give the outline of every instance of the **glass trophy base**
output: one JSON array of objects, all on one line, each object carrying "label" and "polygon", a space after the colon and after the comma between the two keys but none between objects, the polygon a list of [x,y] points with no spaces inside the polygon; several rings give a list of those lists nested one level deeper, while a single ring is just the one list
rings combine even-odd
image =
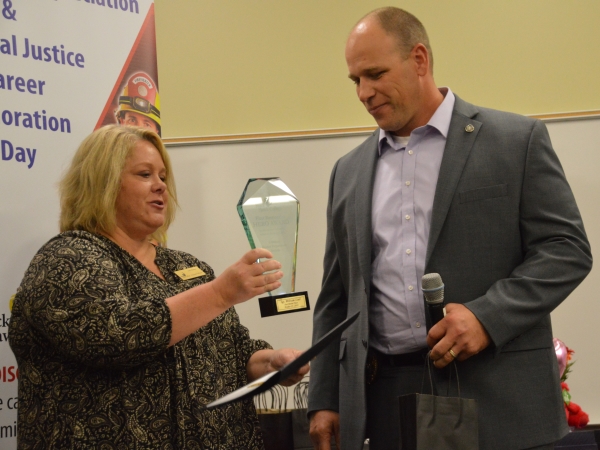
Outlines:
[{"label": "glass trophy base", "polygon": [[306,291],[302,292],[296,292],[259,298],[259,304],[261,317],[266,317],[297,312],[301,311],[310,310],[310,306],[308,297],[308,293]]}]

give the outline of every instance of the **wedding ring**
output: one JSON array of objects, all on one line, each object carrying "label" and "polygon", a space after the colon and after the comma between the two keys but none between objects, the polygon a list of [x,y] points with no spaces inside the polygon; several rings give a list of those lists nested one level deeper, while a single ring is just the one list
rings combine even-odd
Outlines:
[{"label": "wedding ring", "polygon": [[455,359],[457,356],[451,348],[448,352],[451,356]]}]

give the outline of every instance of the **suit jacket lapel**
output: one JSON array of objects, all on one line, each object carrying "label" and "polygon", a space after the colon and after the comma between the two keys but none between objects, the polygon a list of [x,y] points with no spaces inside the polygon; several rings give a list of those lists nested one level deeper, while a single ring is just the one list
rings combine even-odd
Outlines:
[{"label": "suit jacket lapel", "polygon": [[364,280],[365,286],[368,292],[370,291],[371,257],[372,235],[371,211],[372,203],[373,187],[378,154],[379,128],[362,145],[360,163],[361,170],[358,171],[355,187],[355,217],[358,257],[359,267]]},{"label": "suit jacket lapel", "polygon": [[430,232],[426,258],[426,267],[441,231],[465,165],[482,123],[472,119],[478,112],[475,106],[465,102],[456,96],[455,103],[443,157],[437,183],[433,206]]}]

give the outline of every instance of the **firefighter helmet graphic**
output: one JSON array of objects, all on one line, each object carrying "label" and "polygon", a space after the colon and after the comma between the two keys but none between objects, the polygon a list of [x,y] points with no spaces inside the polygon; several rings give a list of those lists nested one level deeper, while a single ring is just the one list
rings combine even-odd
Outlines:
[{"label": "firefighter helmet graphic", "polygon": [[160,133],[161,122],[160,117],[160,97],[153,80],[145,72],[137,72],[130,77],[122,92],[118,100],[118,108],[116,111],[116,116],[119,123],[126,125],[130,124],[132,125],[143,126],[143,123],[138,123],[126,121],[126,117],[131,116],[133,121],[140,115],[152,120],[154,122],[157,133]]}]

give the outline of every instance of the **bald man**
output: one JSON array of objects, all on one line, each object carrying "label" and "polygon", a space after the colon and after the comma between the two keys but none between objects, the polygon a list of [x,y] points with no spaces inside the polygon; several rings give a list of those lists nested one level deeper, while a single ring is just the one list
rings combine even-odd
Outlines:
[{"label": "bald man", "polygon": [[[557,363],[553,348],[550,314],[586,276],[592,265],[590,249],[577,206],[543,123],[534,119],[475,106],[460,99],[448,87],[437,87],[433,77],[433,57],[426,31],[418,18],[398,8],[381,8],[366,15],[352,30],[346,44],[346,62],[359,99],[380,127],[365,142],[337,162],[331,176],[327,214],[328,225],[322,289],[314,311],[314,341],[357,310],[360,318],[339,340],[312,362],[309,398],[311,437],[317,449],[329,449],[332,436],[344,450],[360,450],[366,437],[370,439],[370,450],[400,449],[398,396],[421,391],[426,354],[430,348],[437,387],[446,393],[449,364],[455,361],[460,377],[461,396],[478,400],[480,449],[502,450],[549,448],[568,431],[562,401]],[[439,272],[445,284],[445,318],[431,327],[421,288],[421,276]],[[456,395],[456,384],[451,384],[451,395]]]}]

